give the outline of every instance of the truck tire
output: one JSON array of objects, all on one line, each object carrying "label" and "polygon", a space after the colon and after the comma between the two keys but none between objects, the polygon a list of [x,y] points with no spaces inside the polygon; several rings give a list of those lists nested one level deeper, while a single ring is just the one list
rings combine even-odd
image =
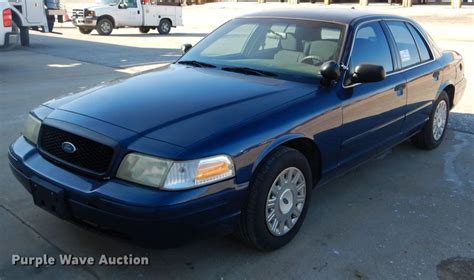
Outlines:
[{"label": "truck tire", "polygon": [[139,27],[140,34],[141,33],[146,34],[147,33],[151,30],[150,29],[149,27]]},{"label": "truck tire", "polygon": [[94,29],[79,28],[80,33],[85,34],[90,34],[93,30]]},{"label": "truck tire", "polygon": [[29,47],[30,46],[29,29],[28,27],[20,27],[20,38],[21,46],[25,47]]},{"label": "truck tire", "polygon": [[99,34],[102,35],[109,35],[112,33],[113,27],[114,27],[112,22],[108,19],[106,18],[102,18],[104,19],[100,19],[97,23],[96,29]]},{"label": "truck tire", "polygon": [[170,20],[166,19],[162,19],[157,29],[158,29],[159,34],[164,35],[166,35],[170,33],[172,25]]}]

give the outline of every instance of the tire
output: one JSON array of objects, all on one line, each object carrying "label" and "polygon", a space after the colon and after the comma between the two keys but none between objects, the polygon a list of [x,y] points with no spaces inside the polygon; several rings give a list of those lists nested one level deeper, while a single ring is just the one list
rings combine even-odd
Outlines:
[{"label": "tire", "polygon": [[99,34],[102,35],[109,35],[111,34],[114,27],[112,21],[106,18],[102,18],[104,19],[100,19],[97,23],[96,29]]},{"label": "tire", "polygon": [[412,137],[412,141],[415,146],[422,149],[429,150],[435,149],[437,147],[441,144],[445,136],[447,124],[449,119],[449,111],[450,105],[449,98],[446,92],[444,90],[439,97],[433,105],[433,109],[430,115],[430,118],[423,128],[421,132]]},{"label": "tire", "polygon": [[139,27],[139,29],[140,33],[145,34],[149,32],[150,30],[150,28],[148,27]]},{"label": "tire", "polygon": [[[277,249],[285,245],[291,241],[299,230],[304,220],[308,208],[311,195],[313,178],[310,166],[305,156],[295,149],[284,147],[280,147],[265,159],[256,171],[249,187],[250,191],[248,199],[242,210],[241,220],[237,234],[240,239],[256,249],[263,251],[269,251]],[[286,228],[279,226],[281,225],[286,226],[292,220],[287,220],[279,223],[274,227],[277,219],[284,220],[285,215],[292,215],[298,210],[299,216],[294,223]],[[285,184],[285,181],[278,181],[278,177],[286,175],[289,176],[299,174],[299,179],[293,184]],[[304,177],[305,186],[298,188],[292,186],[301,185],[301,176]],[[272,200],[276,200],[273,204],[267,203]],[[294,200],[299,196],[300,200]],[[269,217],[275,217],[273,220]],[[304,198],[301,193],[305,194]],[[298,205],[302,206],[301,210]]]},{"label": "tire", "polygon": [[29,28],[27,27],[20,27],[20,40],[21,46],[25,47],[29,47],[30,45]]},{"label": "tire", "polygon": [[158,29],[159,34],[164,35],[166,35],[170,33],[172,25],[170,20],[166,19],[162,19],[157,29]]},{"label": "tire", "polygon": [[86,35],[91,33],[93,30],[94,29],[79,28],[79,32],[83,34],[87,34]]}]

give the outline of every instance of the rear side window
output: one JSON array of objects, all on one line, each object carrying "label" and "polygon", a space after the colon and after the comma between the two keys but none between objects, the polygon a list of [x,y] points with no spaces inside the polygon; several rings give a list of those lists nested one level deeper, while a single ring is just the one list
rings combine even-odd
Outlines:
[{"label": "rear side window", "polygon": [[414,65],[420,63],[420,56],[418,52],[417,46],[410,32],[407,28],[405,23],[396,21],[398,22],[386,22],[393,36],[398,49],[399,54],[401,62],[403,68]]},{"label": "rear side window", "polygon": [[420,34],[411,24],[407,23],[406,24],[413,37],[414,38],[419,51],[420,57],[422,62],[427,61],[431,59],[431,55],[427,44]]},{"label": "rear side window", "polygon": [[354,43],[351,58],[350,65],[351,73],[353,73],[356,66],[360,64],[371,64],[382,65],[387,73],[393,71],[393,66],[392,57],[386,37],[379,23],[378,22],[374,22],[362,26],[357,32]]}]

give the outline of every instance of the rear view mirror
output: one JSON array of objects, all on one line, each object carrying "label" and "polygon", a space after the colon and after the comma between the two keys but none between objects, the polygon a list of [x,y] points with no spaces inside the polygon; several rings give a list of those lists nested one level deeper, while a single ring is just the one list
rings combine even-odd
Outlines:
[{"label": "rear view mirror", "polygon": [[181,51],[183,55],[187,53],[192,47],[192,45],[190,44],[183,44],[181,47]]},{"label": "rear view mirror", "polygon": [[320,68],[320,72],[323,77],[322,84],[326,85],[330,85],[333,81],[337,81],[340,77],[341,73],[340,71],[340,67],[336,61],[328,61],[324,63],[323,63]]},{"label": "rear view mirror", "polygon": [[386,75],[384,68],[380,65],[368,64],[361,64],[357,66],[356,66],[353,74],[351,78],[351,82],[354,83],[368,83],[381,81],[385,79]]}]

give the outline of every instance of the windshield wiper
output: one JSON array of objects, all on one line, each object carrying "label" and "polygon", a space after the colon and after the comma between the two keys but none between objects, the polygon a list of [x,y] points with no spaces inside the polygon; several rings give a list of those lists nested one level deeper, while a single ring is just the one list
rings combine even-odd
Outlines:
[{"label": "windshield wiper", "polygon": [[262,76],[273,77],[278,75],[272,72],[261,70],[245,67],[223,67],[222,70],[227,71],[245,74],[250,75]]},{"label": "windshield wiper", "polygon": [[184,61],[179,61],[176,63],[181,64],[190,65],[203,68],[216,68],[216,66],[211,64],[194,60],[182,60]]}]

